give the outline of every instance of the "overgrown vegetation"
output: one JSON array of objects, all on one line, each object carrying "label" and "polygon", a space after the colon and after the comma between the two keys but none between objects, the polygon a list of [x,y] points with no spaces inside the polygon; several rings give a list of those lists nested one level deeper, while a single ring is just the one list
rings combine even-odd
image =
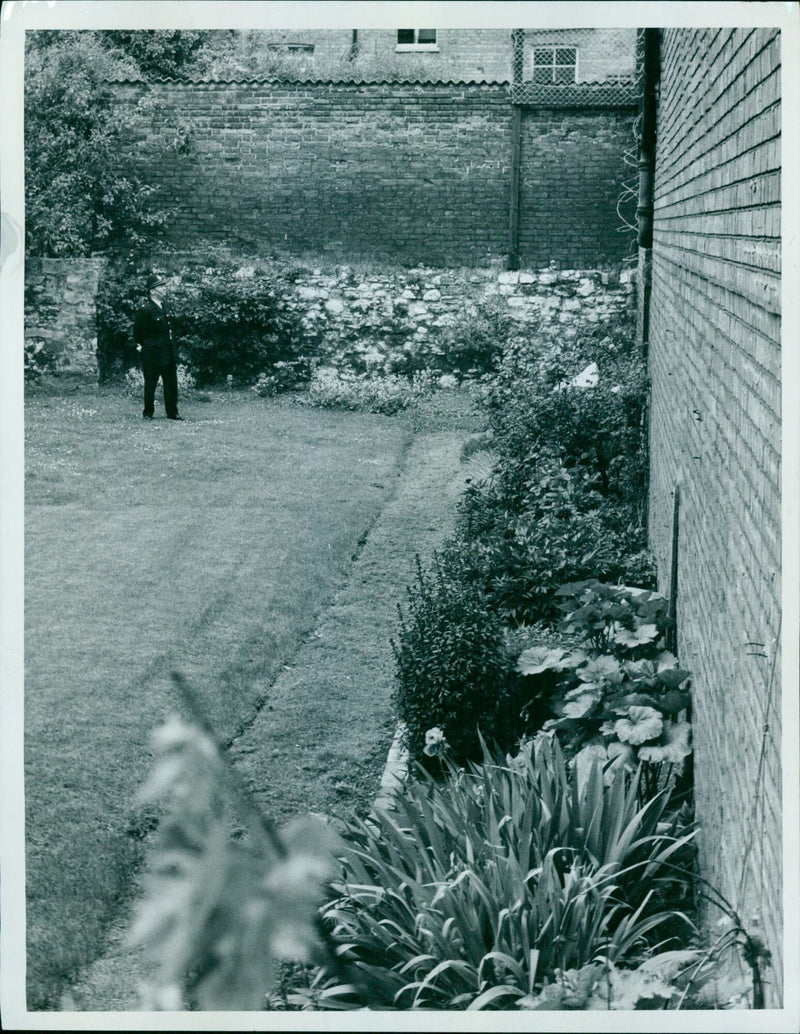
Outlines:
[{"label": "overgrown vegetation", "polygon": [[[302,352],[303,338],[296,319],[285,300],[281,284],[270,274],[260,269],[251,276],[238,275],[237,265],[216,260],[207,266],[200,255],[193,263],[181,263],[171,276],[167,300],[173,333],[179,345],[182,360],[200,388],[231,380],[238,387],[257,383],[261,377],[271,377],[275,392],[307,382],[311,372],[310,358]],[[98,361],[101,381],[117,379],[139,363],[131,331],[135,311],[147,298],[146,281],[149,265],[135,254],[119,255],[108,263],[97,293]]]},{"label": "overgrown vegetation", "polygon": [[419,772],[397,797],[391,810],[348,821],[338,833],[320,823],[300,820],[281,831],[252,807],[207,729],[174,720],[155,735],[160,758],[145,795],[154,802],[170,794],[171,806],[160,829],[133,938],[149,946],[159,968],[144,1005],[158,1009],[289,1009],[590,1010],[710,1008],[743,1004],[754,991],[755,969],[732,963],[725,953],[743,934],[735,913],[718,943],[705,948],[686,909],[692,880],[693,828],[669,809],[667,789],[643,802],[638,775],[619,771],[608,781],[597,758],[585,773],[567,764],[554,737],[540,736],[513,757],[483,756],[482,764],[463,769],[448,763],[445,781]]},{"label": "overgrown vegetation", "polygon": [[84,256],[122,242],[128,247],[137,247],[166,222],[166,213],[154,202],[155,188],[143,182],[129,167],[124,154],[144,117],[143,108],[126,106],[115,99],[107,80],[132,71],[134,66],[122,56],[109,53],[92,32],[42,31],[26,33],[25,145],[26,249],[28,255],[63,256]]},{"label": "overgrown vegetation", "polygon": [[[185,785],[154,860],[164,877],[143,905],[143,932],[163,964],[154,1001],[172,1007],[305,1009],[586,1010],[713,1008],[763,1004],[762,969],[769,955],[728,903],[702,882],[694,868],[688,675],[666,646],[673,630],[667,600],[647,587],[605,583],[594,576],[526,596],[524,578],[511,585],[507,599],[492,591],[491,562],[476,565],[485,528],[474,520],[476,501],[490,493],[495,517],[527,516],[532,551],[550,552],[555,532],[575,542],[574,515],[590,515],[599,538],[609,539],[604,561],[652,577],[640,540],[645,486],[642,417],[644,384],[631,354],[614,367],[630,390],[616,384],[592,397],[602,372],[567,367],[543,395],[540,408],[564,426],[556,440],[549,419],[525,411],[520,397],[527,388],[502,370],[484,397],[520,394],[519,409],[494,419],[495,471],[471,493],[457,534],[427,570],[419,561],[395,642],[397,705],[416,764],[394,799],[366,819],[350,819],[324,847],[310,839],[296,855],[291,845],[253,855],[255,840],[239,845],[224,834],[214,793],[189,795],[185,787],[205,785],[197,772]],[[723,910],[725,930],[709,945],[693,923],[698,893]],[[198,899],[208,919],[192,931],[185,908],[163,910],[163,901]],[[180,862],[193,823],[199,852]],[[208,883],[213,859],[215,870],[245,876]],[[183,730],[174,740],[180,749],[196,735]],[[603,570],[596,552],[582,563]],[[554,497],[531,516],[537,497]],[[639,556],[620,552],[631,538]],[[294,960],[290,969],[274,969],[278,959]],[[323,902],[314,922],[310,901]],[[589,496],[585,511],[572,497]],[[614,537],[630,520],[631,534]],[[563,569],[548,559],[553,578]]]},{"label": "overgrown vegetation", "polygon": [[[433,563],[435,579],[420,567],[409,597],[409,617],[398,631],[396,703],[413,757],[422,761],[426,730],[439,726],[458,756],[476,756],[477,724],[488,738],[510,747],[509,738],[537,731],[559,706],[554,684],[543,677],[527,696],[497,690],[511,685],[517,659],[496,662],[505,676],[470,667],[465,658],[485,652],[476,628],[493,628],[495,643],[533,638],[547,654],[559,619],[559,585],[589,581],[653,588],[653,563],[645,548],[644,512],[647,468],[645,434],[646,377],[632,342],[632,326],[623,320],[609,326],[588,325],[562,343],[555,330],[544,327],[526,348],[509,340],[496,374],[480,382],[479,394],[488,416],[491,434],[479,444],[490,445],[496,460],[488,476],[472,484],[465,492],[456,533]],[[462,673],[474,697],[486,700],[479,713],[449,704],[450,687],[461,686]],[[441,643],[458,643],[458,654],[445,655]],[[500,700],[517,709],[511,725]]]},{"label": "overgrown vegetation", "polygon": [[393,645],[399,682],[394,702],[405,723],[408,747],[416,758],[423,759],[427,730],[441,727],[456,760],[477,759],[482,755],[478,729],[485,730],[504,749],[510,749],[519,733],[514,719],[520,711],[519,678],[515,673],[505,642],[500,617],[491,610],[484,594],[471,582],[459,577],[452,564],[446,567],[437,559],[430,573],[424,571],[418,558],[416,583],[408,589],[408,616],[401,614],[398,635]]},{"label": "overgrown vegetation", "polygon": [[655,950],[675,949],[692,933],[690,919],[672,904],[685,896],[685,879],[675,877],[681,858],[687,862],[692,833],[674,821],[664,826],[666,795],[640,805],[636,778],[621,778],[604,787],[599,765],[581,782],[569,772],[555,740],[542,738],[526,752],[502,762],[485,753],[482,764],[462,771],[451,766],[444,784],[422,776],[410,782],[394,811],[352,826],[343,856],[343,878],[335,880],[323,915],[334,943],[341,946],[337,961],[347,980],[321,979],[292,1001],[321,1008],[347,1007],[465,1009],[532,1008],[542,988],[557,981],[560,972],[603,961],[614,966],[636,966]]},{"label": "overgrown vegetation", "polygon": [[340,408],[393,415],[417,403],[434,390],[433,380],[428,373],[419,373],[409,377],[392,374],[359,374],[341,372],[331,367],[321,367],[312,374],[305,399],[309,404],[325,408]]}]

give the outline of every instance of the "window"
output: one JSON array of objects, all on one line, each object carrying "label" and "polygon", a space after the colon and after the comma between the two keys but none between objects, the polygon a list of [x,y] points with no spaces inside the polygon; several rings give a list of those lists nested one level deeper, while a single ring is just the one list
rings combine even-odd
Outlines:
[{"label": "window", "polygon": [[423,51],[434,52],[438,51],[437,40],[437,29],[398,29],[396,51]]},{"label": "window", "polygon": [[547,85],[572,84],[577,81],[578,51],[576,47],[543,46],[533,48],[533,80],[534,84]]},{"label": "window", "polygon": [[272,43],[267,45],[267,49],[271,52],[275,52],[290,53],[294,54],[298,53],[313,54],[315,49],[314,44],[292,43]]}]

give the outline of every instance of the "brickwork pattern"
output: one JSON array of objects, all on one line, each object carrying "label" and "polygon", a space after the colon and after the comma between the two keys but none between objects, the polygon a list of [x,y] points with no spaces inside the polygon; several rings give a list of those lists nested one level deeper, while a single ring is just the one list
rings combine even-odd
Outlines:
[{"label": "brickwork pattern", "polygon": [[[184,248],[202,239],[231,240],[240,248],[322,254],[341,261],[368,260],[447,266],[502,264],[508,252],[512,112],[506,86],[482,84],[320,83],[257,83],[117,84],[132,103],[147,90],[156,112],[151,131],[135,142],[136,158],[175,214],[168,232],[172,243]],[[521,179],[523,204],[532,205],[532,217],[522,223],[521,263],[528,268],[554,263],[567,269],[618,262],[630,248],[614,211],[624,172],[621,153],[630,138],[631,110],[612,109],[589,112],[552,112],[544,119],[529,111],[524,118]],[[180,136],[186,146],[169,151],[170,159],[147,166],[148,142],[158,139],[169,144]]]},{"label": "brickwork pattern", "polygon": [[658,106],[652,289],[649,342],[652,382],[650,532],[664,589],[668,586],[673,492],[677,483],[681,490],[678,628],[681,663],[693,671],[696,797],[704,875],[736,905],[747,926],[764,937],[774,959],[769,996],[776,1006],[782,995],[782,840],[780,742],[780,304],[780,56],[778,32],[765,29],[665,30]]},{"label": "brickwork pattern", "polygon": [[[250,45],[273,47],[276,54],[282,56],[284,70],[290,74],[294,71],[308,78],[345,78],[349,79],[398,78],[408,79],[506,82],[511,77],[511,29],[437,29],[436,50],[397,50],[397,29],[358,29],[354,48],[353,29],[307,29],[269,30],[247,35],[255,38]],[[313,51],[298,49],[289,52],[288,47],[313,47]]]},{"label": "brickwork pattern", "polygon": [[[558,265],[614,263],[627,256],[636,258],[635,233],[625,231],[616,205],[632,172],[624,162],[625,151],[634,145],[632,130],[633,117],[609,112],[588,112],[530,108],[524,110],[522,124],[522,165],[520,199],[520,253],[523,263],[534,267],[552,262]],[[633,223],[635,202],[627,204],[627,219]]]}]

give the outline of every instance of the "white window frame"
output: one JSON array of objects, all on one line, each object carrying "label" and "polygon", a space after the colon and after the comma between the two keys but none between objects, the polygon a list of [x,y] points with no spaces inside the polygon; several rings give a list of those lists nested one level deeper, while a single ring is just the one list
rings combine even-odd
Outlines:
[{"label": "white window frame", "polygon": [[[438,37],[438,29],[428,30],[413,29],[415,38],[415,42],[411,43],[396,43],[395,48],[395,53],[412,52],[421,52],[434,53],[439,52]],[[420,31],[433,31],[436,35],[436,42],[430,43],[421,43],[417,42],[418,35]]]},{"label": "white window frame", "polygon": [[[533,47],[531,58],[532,80],[535,85],[562,86],[573,85],[579,81],[579,70],[580,50],[578,45],[553,43],[537,45]],[[569,83],[558,83],[554,77],[547,83],[537,83],[535,77],[537,68],[541,68],[546,66],[536,62],[536,51],[546,50],[552,52],[553,60],[549,66],[551,69],[573,67],[565,64],[559,64],[555,61],[556,51],[562,49],[575,50],[574,77]]]},{"label": "white window frame", "polygon": [[267,43],[267,50],[274,53],[281,53],[295,55],[300,54],[304,54],[308,56],[314,56],[315,50],[315,44],[311,43]]}]

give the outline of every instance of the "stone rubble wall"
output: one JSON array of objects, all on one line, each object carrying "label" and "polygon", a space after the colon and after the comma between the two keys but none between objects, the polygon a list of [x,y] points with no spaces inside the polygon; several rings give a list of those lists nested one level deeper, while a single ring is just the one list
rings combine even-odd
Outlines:
[{"label": "stone rubble wall", "polygon": [[578,320],[600,322],[628,310],[633,303],[634,279],[629,271],[571,270],[517,271],[412,269],[378,272],[357,277],[347,266],[337,272],[329,274],[313,268],[297,276],[291,301],[310,339],[318,342],[319,352],[337,366],[351,365],[390,369],[405,357],[446,352],[448,340],[458,345],[458,336],[469,334],[470,326],[483,315],[508,316],[524,335],[541,322],[564,326],[567,337]]},{"label": "stone rubble wall", "polygon": [[65,259],[47,258],[26,260],[25,321],[25,346],[41,345],[43,350],[55,360],[55,372],[70,372],[94,380],[97,375],[97,341],[95,299],[99,280],[105,261],[102,257]]},{"label": "stone rubble wall", "polygon": [[[630,311],[635,301],[635,273],[634,269],[506,271],[488,269],[380,268],[365,273],[348,266],[305,266],[291,260],[270,263],[266,268],[285,281],[287,302],[299,319],[310,348],[325,364],[341,369],[388,371],[402,369],[409,358],[424,369],[426,357],[437,358],[482,318],[508,316],[524,335],[541,322],[563,326],[566,337],[573,336],[577,322],[601,322]],[[102,264],[101,259],[47,259],[29,264],[26,342],[41,341],[58,359],[58,369],[95,378],[97,374],[94,298]],[[162,264],[175,289],[180,289],[180,256],[173,256]],[[243,276],[254,276],[257,266],[243,262],[238,272]]]}]

